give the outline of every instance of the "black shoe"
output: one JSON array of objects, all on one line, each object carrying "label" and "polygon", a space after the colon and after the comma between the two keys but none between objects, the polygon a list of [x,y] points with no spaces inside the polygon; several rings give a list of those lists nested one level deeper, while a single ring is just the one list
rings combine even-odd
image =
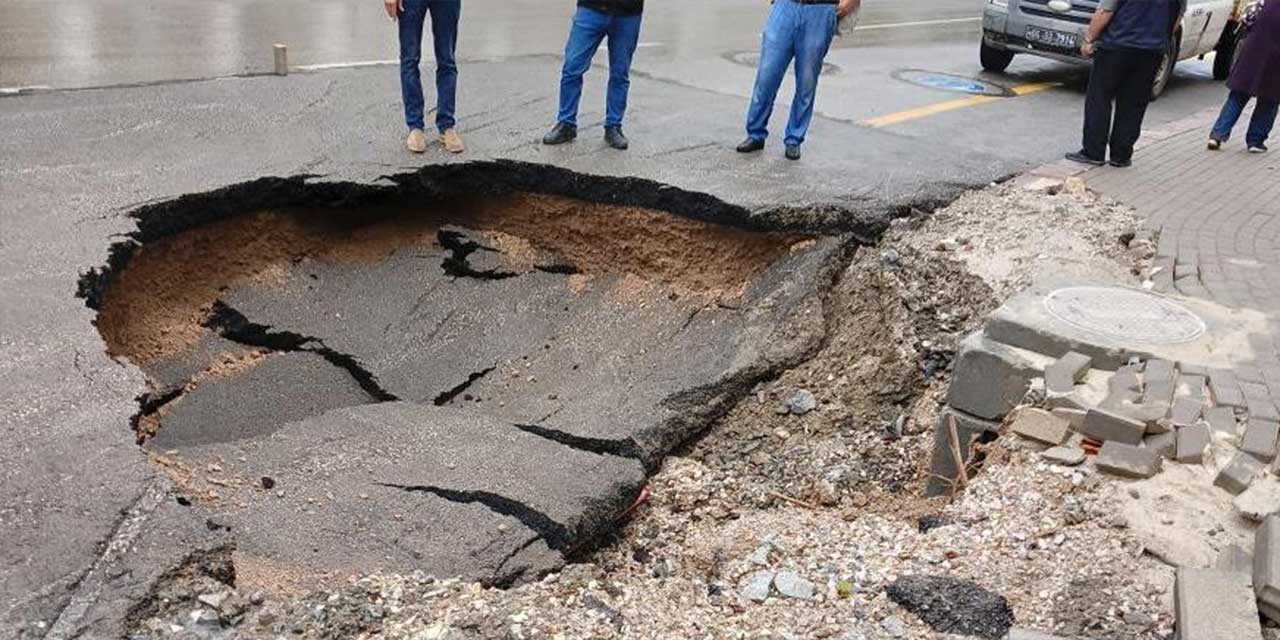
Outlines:
[{"label": "black shoe", "polygon": [[790,160],[799,160],[801,157],[801,147],[798,145],[786,145],[785,152],[785,157]]},{"label": "black shoe", "polygon": [[1132,163],[1131,159],[1118,159],[1112,158],[1109,162],[1110,166],[1120,168],[1125,168],[1130,167]]},{"label": "black shoe", "polygon": [[1083,150],[1065,154],[1065,158],[1075,162],[1097,166],[1101,166],[1105,164],[1104,160],[1094,158],[1089,156]]},{"label": "black shoe", "polygon": [[738,153],[749,153],[761,151],[765,146],[765,141],[751,138],[747,138],[735,148]]},{"label": "black shoe", "polygon": [[542,139],[543,145],[558,145],[573,141],[577,135],[577,128],[564,123],[557,123]]},{"label": "black shoe", "polygon": [[624,135],[620,126],[605,127],[605,134],[604,138],[607,144],[611,147],[618,150],[626,150],[629,146],[629,142],[626,136]]},{"label": "black shoe", "polygon": [[1248,152],[1252,154],[1264,154],[1269,151],[1268,147],[1262,143],[1252,144],[1248,145]]}]

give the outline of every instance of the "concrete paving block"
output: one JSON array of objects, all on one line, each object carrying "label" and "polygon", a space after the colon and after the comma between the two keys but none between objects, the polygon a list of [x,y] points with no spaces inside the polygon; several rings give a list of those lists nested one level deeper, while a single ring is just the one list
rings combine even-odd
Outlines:
[{"label": "concrete paving block", "polygon": [[1143,373],[1144,377],[1144,381],[1148,386],[1154,382],[1169,381],[1173,381],[1176,376],[1176,367],[1174,363],[1168,360],[1156,358],[1146,361],[1145,367]]},{"label": "concrete paving block", "polygon": [[1096,464],[1099,469],[1119,476],[1134,478],[1150,478],[1160,471],[1162,467],[1162,457],[1156,451],[1114,441],[1108,441],[1103,445],[1096,459]]},{"label": "concrete paving block", "polygon": [[948,396],[948,405],[982,419],[999,420],[1022,401],[1033,378],[1041,377],[1042,366],[1030,359],[1025,353],[985,337],[982,332],[975,332],[961,342],[955,364]]},{"label": "concrete paving block", "polygon": [[1267,517],[1256,533],[1254,549],[1253,584],[1259,607],[1274,622],[1280,623],[1280,617],[1276,617],[1275,613],[1280,610],[1280,515]]},{"label": "concrete paving block", "polygon": [[1077,466],[1083,463],[1086,458],[1086,453],[1081,447],[1069,445],[1051,447],[1040,453],[1040,457],[1044,460],[1051,463],[1066,466]]},{"label": "concrete paving block", "polygon": [[1222,549],[1215,564],[1215,568],[1222,571],[1236,572],[1248,575],[1252,581],[1253,559],[1251,554],[1238,544],[1233,544]]},{"label": "concrete paving block", "polygon": [[942,411],[935,429],[933,450],[931,454],[930,469],[930,476],[926,484],[926,495],[931,496],[943,495],[949,492],[953,485],[951,481],[959,477],[959,466],[952,451],[949,424],[954,419],[961,453],[961,464],[968,464],[972,445],[976,441],[988,441],[997,437],[1001,426],[998,422],[982,419],[947,406]]},{"label": "concrete paving block", "polygon": [[1205,407],[1203,402],[1197,399],[1189,397],[1181,397],[1174,400],[1171,410],[1170,418],[1174,426],[1179,428],[1195,424],[1201,417]]},{"label": "concrete paving block", "polygon": [[1193,375],[1183,372],[1178,381],[1177,390],[1178,397],[1188,397],[1198,399],[1204,402],[1208,397],[1208,380],[1207,376],[1201,375]]},{"label": "concrete paving block", "polygon": [[1171,379],[1161,379],[1153,381],[1148,381],[1144,382],[1143,402],[1149,404],[1162,404],[1166,406],[1170,406],[1175,398],[1177,386],[1176,380]]},{"label": "concrete paving block", "polygon": [[1144,437],[1142,447],[1157,451],[1164,458],[1173,460],[1177,453],[1177,434],[1174,432],[1167,432],[1158,434],[1149,434]]},{"label": "concrete paving block", "polygon": [[1270,463],[1276,456],[1278,439],[1280,439],[1280,423],[1255,418],[1251,418],[1246,427],[1244,435],[1241,441],[1240,450],[1251,455],[1261,461]]},{"label": "concrete paving block", "polygon": [[1086,415],[1083,425],[1079,432],[1093,439],[1106,442],[1113,441],[1134,445],[1140,443],[1147,430],[1147,424],[1129,417],[1101,409],[1091,409]]},{"label": "concrete paving block", "polygon": [[1175,582],[1175,616],[1179,640],[1262,640],[1262,632],[1256,603],[1246,574],[1210,569],[1178,568]]},{"label": "concrete paving block", "polygon": [[1047,390],[1052,393],[1064,394],[1073,391],[1077,383],[1081,382],[1092,363],[1092,358],[1088,356],[1071,350],[1045,369],[1044,376]]},{"label": "concrete paving block", "polygon": [[1267,475],[1257,479],[1243,492],[1234,498],[1233,505],[1236,511],[1244,517],[1256,522],[1262,522],[1269,516],[1280,514],[1280,479],[1274,476]]},{"label": "concrete paving block", "polygon": [[1280,421],[1280,413],[1267,387],[1262,385],[1247,383],[1242,383],[1248,412],[1251,418],[1258,418],[1273,421]]},{"label": "concrete paving block", "polygon": [[1118,394],[1124,392],[1137,393],[1141,393],[1142,385],[1137,365],[1125,365],[1117,370],[1108,380],[1108,389],[1111,394]]},{"label": "concrete paving block", "polygon": [[1190,464],[1199,464],[1203,462],[1206,448],[1210,445],[1211,437],[1208,426],[1202,423],[1180,428],[1177,431],[1177,449],[1176,458],[1178,462]]},{"label": "concrete paving block", "polygon": [[1213,431],[1228,434],[1234,436],[1238,435],[1238,424],[1236,420],[1234,408],[1228,407],[1209,407],[1203,412],[1203,416],[1210,426]]},{"label": "concrete paving block", "polygon": [[1219,406],[1227,406],[1239,408],[1247,408],[1246,400],[1238,380],[1232,371],[1228,369],[1213,369],[1210,374],[1209,384],[1214,401]]},{"label": "concrete paving block", "polygon": [[1070,430],[1070,423],[1044,410],[1035,408],[1025,408],[1018,411],[1011,428],[1014,433],[1027,438],[1050,445],[1061,445],[1066,439]]},{"label": "concrete paving block", "polygon": [[1087,414],[1087,410],[1068,407],[1060,407],[1052,408],[1051,413],[1059,418],[1067,421],[1072,429],[1078,430],[1083,425],[1084,419]]},{"label": "concrete paving block", "polygon": [[1246,453],[1237,453],[1232,459],[1219,473],[1215,478],[1214,485],[1225,490],[1233,495],[1238,495],[1246,490],[1262,470],[1264,465]]},{"label": "concrete paving block", "polygon": [[1184,362],[1178,362],[1177,367],[1184,377],[1189,376],[1194,376],[1204,378],[1207,384],[1208,377],[1210,372],[1209,368],[1199,364]]}]

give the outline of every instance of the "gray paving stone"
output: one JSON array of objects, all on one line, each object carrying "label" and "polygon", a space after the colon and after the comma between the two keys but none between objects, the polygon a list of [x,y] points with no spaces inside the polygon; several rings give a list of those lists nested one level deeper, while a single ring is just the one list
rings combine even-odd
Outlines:
[{"label": "gray paving stone", "polygon": [[1271,475],[1265,475],[1255,480],[1246,490],[1233,499],[1233,505],[1236,511],[1247,519],[1257,522],[1261,522],[1270,516],[1280,513],[1280,479]]},{"label": "gray paving stone", "polygon": [[1212,430],[1235,436],[1239,434],[1238,424],[1235,415],[1235,411],[1230,407],[1212,407],[1204,410],[1204,417],[1210,426]]},{"label": "gray paving stone", "polygon": [[1201,400],[1189,397],[1181,397],[1176,399],[1171,409],[1170,418],[1174,426],[1179,428],[1195,424],[1200,419],[1205,407]]},{"label": "gray paving stone", "polygon": [[1208,426],[1202,423],[1191,425],[1177,429],[1177,450],[1176,457],[1179,462],[1191,464],[1199,464],[1203,462],[1205,451],[1211,441],[1210,432]]},{"label": "gray paving stone", "polygon": [[1245,395],[1248,412],[1250,417],[1273,421],[1280,421],[1280,412],[1277,408],[1273,398],[1269,395],[1266,387],[1262,385],[1250,385],[1257,390],[1252,393],[1246,388]]},{"label": "gray paving stone", "polygon": [[1246,400],[1238,380],[1232,371],[1228,369],[1213,369],[1210,374],[1209,384],[1215,403],[1220,406],[1229,406],[1239,408],[1246,408]]},{"label": "gray paving stone", "polygon": [[1100,470],[1125,477],[1134,478],[1150,478],[1160,471],[1162,467],[1162,457],[1155,451],[1115,441],[1108,441],[1103,445],[1096,459],[1095,463]]},{"label": "gray paving stone", "polygon": [[1184,372],[1179,378],[1178,387],[1178,393],[1180,397],[1188,397],[1197,399],[1203,402],[1208,398],[1208,376],[1188,374]]},{"label": "gray paving stone", "polygon": [[1280,618],[1276,614],[1280,609],[1280,516],[1273,515],[1267,518],[1256,532],[1254,551],[1253,584],[1259,607],[1274,622],[1280,623]]},{"label": "gray paving stone", "polygon": [[952,451],[949,424],[954,419],[960,446],[961,464],[968,464],[971,456],[972,443],[985,437],[993,439],[999,434],[1001,423],[976,417],[946,406],[942,411],[935,429],[933,449],[930,464],[930,476],[926,484],[926,495],[933,496],[944,495],[952,489],[954,480],[959,477],[959,466]]},{"label": "gray paving stone", "polygon": [[1252,578],[1253,564],[1253,558],[1251,554],[1238,544],[1232,544],[1222,549],[1215,564],[1215,568],[1222,571],[1236,572],[1248,575]]},{"label": "gray paving stone", "polygon": [[1240,450],[1264,462],[1271,462],[1276,456],[1278,439],[1280,439],[1280,423],[1255,418],[1251,418],[1246,427],[1244,435],[1241,441]]},{"label": "gray paving stone", "polygon": [[1177,434],[1173,432],[1165,432],[1167,433],[1149,434],[1144,437],[1143,443],[1143,447],[1157,451],[1163,458],[1170,459],[1174,459],[1177,451]]},{"label": "gray paving stone", "polygon": [[1247,576],[1241,573],[1211,569],[1178,568],[1176,573],[1175,590],[1175,615],[1179,640],[1262,640],[1262,632],[1258,617],[1258,610]]},{"label": "gray paving stone", "polygon": [[1140,421],[1121,415],[1101,409],[1092,409],[1086,415],[1083,425],[1080,430],[1082,434],[1094,439],[1105,442],[1112,441],[1133,445],[1140,443],[1147,430],[1147,425]]},{"label": "gray paving stone", "polygon": [[1237,453],[1232,459],[1219,473],[1215,479],[1214,485],[1221,488],[1234,495],[1238,495],[1247,489],[1257,476],[1263,469],[1262,463],[1246,453]]},{"label": "gray paving stone", "polygon": [[1024,398],[1032,379],[1040,377],[1042,369],[1015,349],[985,337],[982,332],[976,332],[962,340],[955,364],[947,403],[955,408],[983,419],[996,420],[1002,418]]},{"label": "gray paving stone", "polygon": [[1072,429],[1078,430],[1083,425],[1084,419],[1088,410],[1061,406],[1063,407],[1056,407],[1051,409],[1051,413],[1056,416],[1067,421],[1070,425]]},{"label": "gray paving stone", "polygon": [[1014,433],[1033,440],[1050,445],[1060,445],[1065,441],[1070,429],[1069,422],[1047,411],[1036,408],[1024,408],[1018,411],[1011,428]]},{"label": "gray paving stone", "polygon": [[1076,466],[1083,463],[1086,458],[1086,453],[1080,446],[1065,445],[1052,447],[1040,453],[1040,457],[1048,462],[1065,466]]},{"label": "gray paving stone", "polygon": [[1077,384],[1082,381],[1091,366],[1092,358],[1088,356],[1071,350],[1045,369],[1044,376],[1047,390],[1051,393],[1063,394],[1072,392]]}]

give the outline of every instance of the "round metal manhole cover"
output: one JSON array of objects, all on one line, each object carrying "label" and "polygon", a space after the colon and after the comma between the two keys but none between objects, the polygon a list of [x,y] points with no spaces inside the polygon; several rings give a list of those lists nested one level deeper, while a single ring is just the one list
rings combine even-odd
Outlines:
[{"label": "round metal manhole cover", "polygon": [[915,69],[903,69],[892,72],[892,77],[904,82],[928,88],[951,92],[982,96],[999,97],[1009,97],[1014,95],[1012,91],[997,84],[976,78],[952,74]]},{"label": "round metal manhole cover", "polygon": [[[738,51],[724,54],[724,58],[738,65],[749,67],[755,69],[758,65],[760,55],[758,51]],[[841,69],[836,65],[826,62],[824,62],[819,76],[824,76],[839,73]]]},{"label": "round metal manhole cover", "polygon": [[1204,321],[1185,307],[1165,298],[1148,292],[1132,289],[1108,287],[1072,287],[1054,291],[1045,298],[1045,307],[1054,317],[1077,328],[1119,341],[1147,344],[1175,344],[1189,342],[1201,336],[1207,330]]}]

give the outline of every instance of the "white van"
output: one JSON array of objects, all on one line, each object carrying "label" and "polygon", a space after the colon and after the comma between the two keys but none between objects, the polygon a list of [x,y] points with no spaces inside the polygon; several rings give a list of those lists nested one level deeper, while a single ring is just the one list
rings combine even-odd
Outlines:
[{"label": "white van", "polygon": [[[983,68],[1002,73],[1009,65],[1016,53],[1026,53],[1073,63],[1089,64],[1089,59],[1082,56],[1080,46],[1100,0],[982,0],[984,4],[983,29],[980,57]],[[1197,57],[1216,51],[1213,73],[1216,79],[1224,80],[1229,73],[1235,50],[1238,21],[1244,10],[1257,0],[1189,0],[1184,19],[1159,71],[1153,89],[1153,97],[1162,93],[1177,61]]]}]

